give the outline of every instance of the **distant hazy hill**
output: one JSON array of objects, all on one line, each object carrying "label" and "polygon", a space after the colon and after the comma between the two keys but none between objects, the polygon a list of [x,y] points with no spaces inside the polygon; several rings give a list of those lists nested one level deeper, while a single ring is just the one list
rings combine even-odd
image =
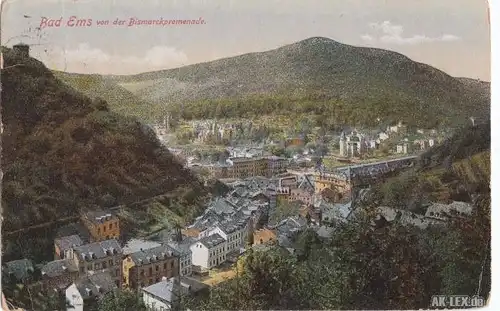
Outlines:
[{"label": "distant hazy hill", "polygon": [[8,231],[55,220],[67,216],[76,216],[81,209],[126,204],[161,194],[174,192],[187,193],[186,202],[176,212],[178,217],[194,216],[199,205],[195,203],[207,193],[201,182],[179,163],[169,151],[162,147],[151,130],[132,118],[128,118],[109,111],[105,101],[90,99],[59,80],[40,62],[32,58],[23,59],[12,50],[6,48],[3,54],[6,66],[17,65],[2,71],[2,115],[4,131],[2,137],[2,157],[3,183],[2,194],[3,230]]},{"label": "distant hazy hill", "polygon": [[[430,115],[435,116],[455,116],[467,117],[474,114],[483,117],[489,113],[489,94],[485,94],[485,89],[463,79],[457,79],[428,65],[416,62],[398,53],[380,49],[350,46],[325,38],[316,37],[308,39],[270,51],[248,54],[174,69],[151,72],[129,76],[112,76],[113,81],[126,84],[141,83],[144,87],[138,89],[137,95],[146,100],[162,104],[212,99],[233,99],[258,96],[285,96],[295,98],[301,98],[311,94],[322,94],[321,98],[336,98],[350,103],[363,102],[366,109],[371,109],[370,104],[387,100],[400,103],[402,114],[406,113],[409,118],[425,118]],[[484,94],[478,97],[478,92]]]},{"label": "distant hazy hill", "polygon": [[156,106],[147,101],[141,99],[126,89],[100,75],[95,74],[91,75],[71,73],[62,72],[58,71],[54,71],[55,76],[64,82],[91,98],[95,98],[99,97],[105,100],[109,105],[112,111],[128,116],[135,116],[142,120],[148,121],[155,117],[157,106]]}]

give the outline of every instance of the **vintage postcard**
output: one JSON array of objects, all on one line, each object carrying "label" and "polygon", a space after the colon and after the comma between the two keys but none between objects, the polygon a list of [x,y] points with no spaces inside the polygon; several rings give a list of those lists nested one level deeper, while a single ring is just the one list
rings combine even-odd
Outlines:
[{"label": "vintage postcard", "polygon": [[289,310],[477,308],[488,304],[491,289],[490,200],[490,44],[489,11],[486,1],[459,0],[421,1],[381,0],[361,1],[237,0],[2,0],[1,8],[1,113],[2,304],[4,310],[130,310]]}]

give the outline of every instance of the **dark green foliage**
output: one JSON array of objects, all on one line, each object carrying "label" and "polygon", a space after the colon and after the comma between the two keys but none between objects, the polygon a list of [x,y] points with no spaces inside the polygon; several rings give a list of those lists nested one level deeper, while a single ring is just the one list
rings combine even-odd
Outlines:
[{"label": "dark green foliage", "polygon": [[59,79],[90,98],[95,99],[94,106],[97,110],[102,110],[107,111],[109,106],[113,111],[123,115],[137,117],[142,121],[152,121],[161,114],[161,109],[157,109],[158,107],[139,98],[129,91],[124,88],[100,75],[94,74],[90,75],[70,73],[55,71],[54,75]]},{"label": "dark green foliage", "polygon": [[110,293],[106,295],[98,302],[97,307],[94,311],[114,311],[118,310],[129,311],[146,311],[147,309],[143,302],[140,294],[127,290],[119,290],[115,293]]},{"label": "dark green foliage", "polygon": [[[186,169],[159,143],[149,130],[134,118],[126,117],[107,111],[105,103],[101,100],[91,100],[56,79],[44,65],[35,59],[22,59],[11,50],[5,49],[3,56],[7,64],[22,64],[2,71],[2,114],[4,131],[2,137],[2,165],[3,173],[2,206],[4,219],[2,233],[78,215],[81,208],[107,207],[111,205],[125,204],[188,187],[193,193],[185,206],[186,212],[182,215],[195,215],[189,211],[207,192],[201,183]],[[39,250],[45,249],[50,252],[53,237],[48,236],[49,244],[37,246]],[[34,240],[37,236],[22,235],[21,238]]]}]

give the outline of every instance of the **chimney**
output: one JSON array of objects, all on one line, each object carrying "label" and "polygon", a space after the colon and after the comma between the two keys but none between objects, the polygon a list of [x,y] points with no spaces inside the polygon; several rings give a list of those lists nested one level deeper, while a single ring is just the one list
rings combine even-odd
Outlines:
[{"label": "chimney", "polygon": [[23,57],[29,58],[29,52],[30,48],[29,45],[22,43],[20,43],[13,46],[13,49],[15,52]]}]

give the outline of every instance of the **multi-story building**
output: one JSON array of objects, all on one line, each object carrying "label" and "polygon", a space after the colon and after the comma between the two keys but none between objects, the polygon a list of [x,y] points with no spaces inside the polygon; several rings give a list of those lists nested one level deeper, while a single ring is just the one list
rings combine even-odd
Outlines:
[{"label": "multi-story building", "polygon": [[65,257],[73,259],[73,260],[78,267],[80,276],[92,274],[99,272],[109,272],[117,286],[121,287],[122,276],[121,267],[123,252],[118,242],[114,239],[82,245],[73,248],[69,251],[66,252]]},{"label": "multi-story building", "polygon": [[355,157],[359,156],[365,152],[366,148],[366,143],[364,138],[361,134],[354,132],[350,135],[346,135],[342,131],[339,143],[340,149],[340,156],[345,157]]},{"label": "multi-story building", "polygon": [[183,237],[179,229],[173,240],[166,244],[176,251],[179,256],[179,262],[180,268],[179,270],[180,276],[188,276],[192,274],[192,253],[190,247],[194,242],[195,244],[195,239],[188,237]]},{"label": "multi-story building", "polygon": [[272,157],[268,157],[267,174],[268,178],[278,174],[285,173],[288,166],[288,159],[283,157],[271,156]]},{"label": "multi-story building", "polygon": [[142,295],[143,301],[149,311],[163,311],[180,309],[180,305],[183,297],[191,296],[199,296],[209,293],[209,286],[190,278],[183,277],[177,278],[164,278],[159,282],[142,289]]},{"label": "multi-story building", "polygon": [[91,211],[85,213],[81,215],[81,219],[83,223],[87,228],[90,234],[90,238],[91,242],[109,240],[114,238],[119,240],[120,233],[119,219],[114,213],[105,211]]},{"label": "multi-story building", "polygon": [[233,158],[226,160],[231,166],[232,174],[232,178],[244,178],[252,176],[267,176],[267,170],[268,162],[267,158],[262,158]]},{"label": "multi-story building", "polygon": [[98,299],[100,299],[106,294],[118,289],[116,285],[112,280],[112,278],[109,272],[103,272],[90,275],[81,278],[75,281],[75,282],[65,289],[65,293],[66,299],[71,306],[71,307],[66,310],[77,311],[81,311],[90,309],[94,306]]},{"label": "multi-story building", "polygon": [[54,253],[55,260],[62,259],[66,258],[65,253],[69,250],[75,247],[80,246],[84,244],[81,238],[77,235],[70,235],[72,236],[68,236],[57,238],[54,241],[55,255]]},{"label": "multi-story building", "polygon": [[172,248],[167,245],[163,245],[161,246],[132,253],[125,257],[123,261],[123,282],[124,286],[133,289],[143,288],[158,282],[164,277],[168,278],[179,275],[179,255]]},{"label": "multi-story building", "polygon": [[226,261],[227,251],[227,243],[225,239],[220,235],[216,233],[212,235],[204,237],[197,241],[197,242],[190,246],[192,253],[192,261],[193,265],[199,266],[205,269],[210,269],[219,265]]},{"label": "multi-story building", "polygon": [[67,287],[73,282],[78,279],[79,275],[78,263],[70,259],[62,259],[49,262],[42,267],[41,268],[41,286],[42,291],[47,292],[51,290],[63,290]]},{"label": "multi-story building", "polygon": [[207,236],[218,234],[226,240],[227,247],[226,248],[226,253],[230,253],[234,251],[239,251],[240,248],[245,247],[246,243],[248,239],[248,221],[245,219],[237,219],[233,220],[219,224],[206,231],[208,232]]}]

